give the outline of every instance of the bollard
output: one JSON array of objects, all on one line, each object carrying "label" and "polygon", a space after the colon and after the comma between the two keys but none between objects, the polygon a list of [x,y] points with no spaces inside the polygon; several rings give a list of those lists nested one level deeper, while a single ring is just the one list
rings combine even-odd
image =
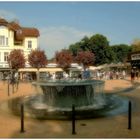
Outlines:
[{"label": "bollard", "polygon": [[75,129],[75,107],[76,106],[72,105],[72,134],[76,134]]},{"label": "bollard", "polygon": [[132,111],[132,106],[131,101],[129,101],[128,108],[128,129],[132,129],[131,123],[132,121],[131,122],[132,118],[132,113],[131,109]]},{"label": "bollard", "polygon": [[21,115],[20,113],[21,117],[21,131],[19,132],[24,133],[25,132],[24,127],[24,106],[22,102],[21,107]]}]

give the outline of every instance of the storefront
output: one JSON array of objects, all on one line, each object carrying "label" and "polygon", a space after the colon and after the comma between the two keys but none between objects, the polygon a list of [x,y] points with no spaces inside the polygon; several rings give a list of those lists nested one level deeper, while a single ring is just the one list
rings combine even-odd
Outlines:
[{"label": "storefront", "polygon": [[10,68],[0,68],[0,80],[2,80],[6,79],[6,78],[9,74],[11,70]]},{"label": "storefront", "polygon": [[140,51],[136,52],[134,52],[130,54],[131,60],[131,64],[132,68],[136,68],[140,69]]},{"label": "storefront", "polygon": [[[36,69],[38,68],[21,68],[18,70],[20,77],[21,80],[26,80],[24,79],[29,80],[36,80],[37,76],[38,75],[36,75],[38,70]],[[52,68],[40,68],[39,71],[40,75],[40,79],[42,79],[46,78],[47,74],[49,73],[51,76],[54,72],[56,75],[60,75],[62,72],[63,74],[63,72],[62,68],[54,67],[50,67]]]}]

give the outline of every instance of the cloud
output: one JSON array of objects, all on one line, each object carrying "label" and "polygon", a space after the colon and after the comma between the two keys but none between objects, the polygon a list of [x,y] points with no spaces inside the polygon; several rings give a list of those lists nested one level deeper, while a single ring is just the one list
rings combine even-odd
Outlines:
[{"label": "cloud", "polygon": [[18,19],[17,15],[10,11],[2,10],[0,10],[0,17],[3,18],[8,19],[6,20],[11,20]]},{"label": "cloud", "polygon": [[92,33],[76,29],[76,28],[66,26],[63,26],[59,27],[51,27],[41,28],[40,31],[39,46],[44,50],[45,50],[46,53],[48,58],[52,58],[54,55],[56,51],[60,51],[61,49],[68,48],[70,44],[72,44],[79,41],[85,36],[90,36]]}]

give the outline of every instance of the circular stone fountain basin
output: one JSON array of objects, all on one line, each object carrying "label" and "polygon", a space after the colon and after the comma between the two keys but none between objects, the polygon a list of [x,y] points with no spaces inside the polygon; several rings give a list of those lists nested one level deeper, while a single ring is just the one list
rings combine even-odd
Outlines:
[{"label": "circular stone fountain basin", "polygon": [[[44,95],[44,99],[47,105],[53,109],[56,108],[63,110],[67,109],[65,110],[71,109],[71,106],[74,104],[76,107],[81,108],[87,106],[92,106],[94,103],[94,107],[96,105],[97,108],[101,108],[106,104],[105,102],[103,90],[104,88],[104,81],[96,80],[50,80],[46,82],[33,83],[33,85],[38,86],[40,86],[42,90]],[[41,98],[40,100],[42,100]]]},{"label": "circular stone fountain basin", "polygon": [[[61,119],[59,120],[71,119],[72,113],[72,107],[63,109],[61,108],[57,108],[51,107],[46,104],[46,102],[42,102],[42,100],[38,101],[39,97],[40,99],[44,99],[44,95],[40,95],[39,94],[35,95],[29,96],[15,98],[3,103],[2,105],[4,109],[7,108],[6,110],[9,112],[10,112],[15,115],[20,115],[20,107],[21,103],[24,103],[24,108],[25,116],[28,117],[39,119]],[[105,105],[101,108],[97,108],[97,106],[96,105],[84,106],[80,108],[76,107],[75,106],[76,115],[76,119],[96,118],[99,117],[108,117],[116,115],[127,112],[128,110],[128,100],[126,97],[122,97],[117,95],[111,94],[107,94],[103,97],[105,97],[107,104]],[[6,106],[8,107],[5,107]]]},{"label": "circular stone fountain basin", "polygon": [[42,94],[37,94],[29,96],[21,97],[9,100],[6,104],[7,104],[7,108],[17,115],[20,115],[20,104],[24,102],[25,110],[25,116],[27,116],[40,119],[71,119],[72,113],[72,105],[75,105],[76,114],[76,118],[79,119],[90,118],[99,117],[110,116],[118,114],[127,111],[127,108],[128,102],[126,98],[118,96],[111,94],[104,94],[104,81],[98,80],[50,80],[46,82],[33,83],[33,85],[38,86],[40,86],[42,90]]}]

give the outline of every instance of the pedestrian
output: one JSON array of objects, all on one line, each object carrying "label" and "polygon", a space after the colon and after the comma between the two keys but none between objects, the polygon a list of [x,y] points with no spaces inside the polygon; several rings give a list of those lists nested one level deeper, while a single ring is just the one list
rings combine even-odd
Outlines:
[{"label": "pedestrian", "polygon": [[97,71],[97,79],[100,79],[100,73],[101,72]]},{"label": "pedestrian", "polygon": [[136,73],[136,77],[138,81],[139,75],[139,70],[137,68]]},{"label": "pedestrian", "polygon": [[124,69],[122,72],[123,79],[127,78],[126,77],[126,73]]},{"label": "pedestrian", "polygon": [[131,71],[131,81],[132,83],[135,79],[135,73],[133,69]]},{"label": "pedestrian", "polygon": [[119,73],[120,72],[116,71],[116,79],[119,79]]},{"label": "pedestrian", "polygon": [[80,72],[78,75],[78,79],[82,79],[82,74]]},{"label": "pedestrian", "polygon": [[56,75],[57,74],[53,73],[51,79],[54,80],[56,79]]}]

